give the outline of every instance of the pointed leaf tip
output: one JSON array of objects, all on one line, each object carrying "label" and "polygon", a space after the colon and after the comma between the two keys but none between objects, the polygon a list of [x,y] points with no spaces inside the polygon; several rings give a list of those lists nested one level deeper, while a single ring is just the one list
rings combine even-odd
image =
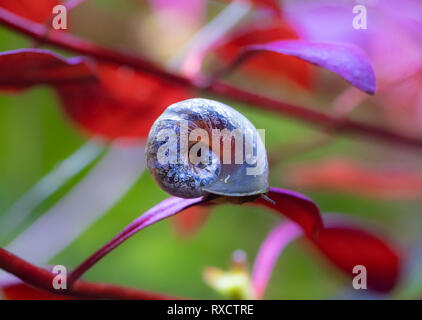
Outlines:
[{"label": "pointed leaf tip", "polygon": [[312,200],[296,192],[279,188],[270,187],[267,196],[276,203],[272,203],[264,199],[260,198],[254,201],[255,204],[263,205],[282,214],[300,225],[308,237],[313,238],[323,226],[323,225],[319,209]]},{"label": "pointed leaf tip", "polygon": [[242,54],[239,55],[236,65],[252,53],[262,51],[274,52],[295,57],[331,71],[339,75],[359,89],[369,94],[374,94],[376,90],[376,78],[372,64],[370,60],[363,50],[356,46],[351,44],[330,42],[318,42],[302,40],[282,40],[263,44],[253,45],[246,47]]}]

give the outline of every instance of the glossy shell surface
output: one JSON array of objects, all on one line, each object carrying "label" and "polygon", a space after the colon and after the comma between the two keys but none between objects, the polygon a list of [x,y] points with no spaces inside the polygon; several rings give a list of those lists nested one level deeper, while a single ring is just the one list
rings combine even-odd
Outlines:
[{"label": "glossy shell surface", "polygon": [[[184,198],[193,198],[210,194],[220,195],[232,197],[242,197],[262,194],[268,191],[268,163],[265,148],[261,138],[256,129],[248,119],[232,108],[222,103],[213,100],[196,98],[179,102],[169,106],[155,122],[150,131],[147,143],[147,166],[154,178],[163,190],[173,195]],[[218,139],[213,139],[214,131],[227,129],[230,133],[237,129],[243,136],[242,149],[243,158],[241,162],[234,159],[234,154],[230,157],[230,162],[223,161],[223,149],[218,153],[212,149]],[[183,158],[184,150],[190,151],[201,143],[206,144],[209,148],[208,163],[196,163],[192,161],[190,155]],[[194,138],[191,142],[191,134],[196,133],[195,129],[202,129],[208,133],[209,141]],[[229,137],[228,147],[235,155],[235,138]],[[167,162],[161,160],[160,151],[165,150],[170,146],[173,151],[166,151]],[[167,133],[176,133],[177,140],[171,140]],[[182,138],[187,131],[189,138]],[[220,145],[224,146],[224,140],[220,140]],[[248,140],[250,148],[245,148]],[[187,139],[186,148],[182,147]]]}]

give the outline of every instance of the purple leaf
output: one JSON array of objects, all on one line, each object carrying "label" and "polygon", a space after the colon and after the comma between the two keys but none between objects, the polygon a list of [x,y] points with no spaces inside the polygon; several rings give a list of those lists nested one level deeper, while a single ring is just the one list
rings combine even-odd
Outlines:
[{"label": "purple leaf", "polygon": [[121,244],[136,233],[145,228],[153,224],[178,213],[191,206],[204,202],[204,198],[184,199],[175,197],[171,197],[163,201],[146,212],[132,222],[116,236],[93,254],[75,269],[69,277],[69,283],[71,284],[83,275],[88,270],[101,259],[111,251]]},{"label": "purple leaf", "polygon": [[80,57],[65,58],[48,50],[38,49],[21,49],[19,50],[9,51],[0,53],[0,88],[11,89],[17,90],[40,84],[54,84],[85,81],[92,82],[97,81],[95,67],[90,61]]},{"label": "purple leaf", "polygon": [[[116,236],[93,254],[75,269],[69,277],[70,284],[79,278],[103,257],[137,232],[155,223],[174,215],[191,206],[201,204],[207,201],[204,197],[192,199],[185,199],[172,197],[163,201],[149,210],[131,223]],[[309,199],[302,195],[292,191],[276,188],[270,188],[267,195],[276,203],[274,204],[260,198],[252,203],[256,204],[263,205],[281,213],[299,224],[310,238],[314,237],[322,227],[322,222],[318,207]]]},{"label": "purple leaf", "polygon": [[339,75],[361,90],[370,94],[374,94],[376,90],[376,78],[372,64],[367,55],[358,47],[351,44],[331,42],[319,42],[300,40],[283,40],[267,43],[247,46],[237,59],[231,68],[231,70],[253,54],[263,51],[274,52],[292,56],[329,70]]}]

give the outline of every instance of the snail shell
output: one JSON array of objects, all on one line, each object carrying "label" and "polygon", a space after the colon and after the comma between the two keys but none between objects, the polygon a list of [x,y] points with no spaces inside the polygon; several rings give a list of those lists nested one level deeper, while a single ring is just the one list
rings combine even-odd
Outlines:
[{"label": "snail shell", "polygon": [[[193,198],[212,194],[231,197],[245,197],[263,194],[268,191],[268,161],[264,145],[258,132],[248,119],[232,108],[222,103],[213,100],[196,98],[183,101],[170,105],[155,122],[150,131],[147,143],[147,166],[154,178],[163,190],[172,195],[184,198]],[[241,132],[242,140],[236,140],[231,134]],[[226,136],[213,136],[217,132],[231,133]],[[237,160],[239,144],[242,157]],[[232,153],[227,156],[223,153],[228,151]],[[203,134],[204,130],[209,139]]]}]

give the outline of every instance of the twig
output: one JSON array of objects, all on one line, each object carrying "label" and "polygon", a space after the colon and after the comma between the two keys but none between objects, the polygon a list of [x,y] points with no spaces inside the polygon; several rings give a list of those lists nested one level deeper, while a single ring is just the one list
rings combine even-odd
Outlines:
[{"label": "twig", "polygon": [[178,213],[194,205],[207,203],[208,199],[199,198],[191,199],[186,199],[171,197],[161,202],[133,221],[118,234],[95,252],[85,260],[72,272],[68,278],[69,287],[106,255],[135,234],[145,228],[153,224]]},{"label": "twig", "polygon": [[172,83],[199,90],[205,93],[210,93],[226,98],[257,106],[262,109],[278,112],[285,115],[320,127],[338,132],[347,133],[369,137],[392,144],[408,146],[422,150],[422,139],[405,135],[369,124],[341,118],[306,108],[285,103],[235,87],[220,81],[195,81],[167,71],[138,55],[133,55],[98,46],[93,43],[59,31],[53,30],[49,35],[45,37],[45,27],[41,25],[18,16],[6,10],[0,8],[0,24],[26,35],[45,44],[49,44],[100,60],[129,66],[141,71],[155,75]]},{"label": "twig", "polygon": [[133,299],[152,300],[181,299],[160,294],[149,292],[127,287],[101,283],[97,283],[78,281],[73,284],[71,288],[64,290],[58,290],[53,287],[53,280],[56,275],[42,268],[40,268],[24,260],[5,250],[0,247],[0,268],[16,276],[26,283],[39,289],[47,291],[53,294],[59,294],[78,298],[93,299]]}]

